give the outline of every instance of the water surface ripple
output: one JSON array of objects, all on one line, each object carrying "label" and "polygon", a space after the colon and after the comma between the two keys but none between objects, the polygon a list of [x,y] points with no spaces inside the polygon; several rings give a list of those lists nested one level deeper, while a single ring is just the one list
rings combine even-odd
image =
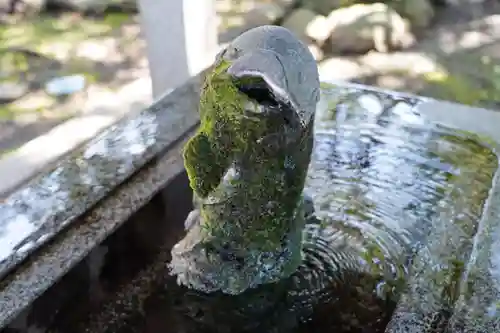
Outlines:
[{"label": "water surface ripple", "polygon": [[464,268],[471,254],[474,238],[499,160],[488,145],[469,133],[444,127],[431,123],[418,113],[419,99],[392,96],[377,92],[342,91],[325,91],[316,119],[315,146],[305,192],[313,199],[316,216],[335,238],[335,242],[329,242],[330,252],[335,252],[340,238],[344,240],[341,251],[355,252],[357,259],[374,277],[378,275],[375,293],[378,297],[400,302],[388,328],[388,332],[432,332],[422,328],[445,326],[457,297]]}]

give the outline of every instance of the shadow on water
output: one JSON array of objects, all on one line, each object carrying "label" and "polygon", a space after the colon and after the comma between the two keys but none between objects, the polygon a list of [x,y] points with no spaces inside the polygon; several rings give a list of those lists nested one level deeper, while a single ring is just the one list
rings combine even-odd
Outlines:
[{"label": "shadow on water", "polygon": [[[152,256],[144,254],[125,240],[122,252],[108,250],[108,267],[102,271],[109,281],[104,288],[103,302],[91,311],[75,312],[71,317],[54,325],[48,332],[143,332],[322,332],[384,332],[402,293],[416,271],[413,264],[415,257],[428,250],[430,266],[438,256],[452,256],[455,262],[462,262],[449,278],[448,267],[441,267],[447,287],[440,291],[441,307],[451,306],[456,299],[456,287],[466,261],[498,163],[497,156],[487,146],[468,134],[431,124],[416,112],[418,101],[376,93],[341,92],[325,92],[316,119],[315,147],[305,191],[312,201],[308,225],[304,231],[303,264],[291,278],[234,296],[196,293],[179,286],[167,271],[171,246],[181,238],[183,233],[183,220],[191,207],[185,174],[152,200],[167,202],[162,212],[142,213],[134,218],[143,229],[152,221],[166,219],[169,223],[156,223],[164,228],[156,234],[164,234],[162,250]],[[444,235],[439,248],[434,247],[436,237]],[[140,269],[136,271],[129,269],[133,262],[138,262]]]}]

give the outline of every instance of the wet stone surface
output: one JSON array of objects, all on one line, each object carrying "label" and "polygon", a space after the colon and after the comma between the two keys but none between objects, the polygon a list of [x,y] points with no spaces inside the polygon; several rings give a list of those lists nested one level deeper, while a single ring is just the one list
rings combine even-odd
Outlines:
[{"label": "wet stone surface", "polygon": [[77,217],[85,212],[148,161],[182,136],[186,129],[196,124],[197,84],[188,84],[177,91],[177,97],[183,101],[176,104],[168,98],[139,113],[125,118],[99,135],[72,156],[62,161],[52,170],[38,177],[27,186],[13,193],[0,204],[0,277],[4,276],[11,269],[40,246],[48,241]]},{"label": "wet stone surface", "polygon": [[[183,210],[174,224],[162,223],[179,202],[130,220],[114,235],[115,245],[99,247],[78,266],[41,298],[58,300],[59,308],[51,309],[42,301],[19,317],[5,332],[26,332],[30,326],[44,332],[236,332],[235,327],[249,331],[290,332],[384,332],[388,321],[387,332],[454,332],[493,332],[500,329],[496,305],[500,300],[497,273],[497,261],[500,196],[497,177],[499,137],[487,124],[499,119],[485,110],[465,108],[422,99],[350,87],[324,86],[316,117],[314,148],[305,191],[313,200],[316,218],[321,222],[315,227],[306,227],[303,237],[310,250],[303,253],[305,266],[296,276],[304,275],[304,291],[317,286],[323,301],[305,323],[299,320],[286,302],[276,302],[297,289],[285,283],[265,286],[233,298],[215,293],[210,295],[190,291],[177,285],[167,273],[171,245],[182,237],[183,220],[189,209]],[[140,130],[136,138],[119,137],[130,149],[136,142],[143,147],[160,132]],[[52,193],[46,200],[70,217],[75,202],[61,199],[63,194]],[[131,239],[143,233],[171,236],[170,240],[146,238],[144,245],[136,247]],[[338,259],[317,275],[313,275],[328,257]],[[58,311],[80,299],[82,310]],[[87,175],[99,175],[89,164],[82,164],[81,169]],[[41,207],[33,206],[21,211],[32,216],[42,211]],[[94,195],[88,200],[97,200],[94,183],[81,191]],[[69,189],[75,178],[69,177],[56,186]],[[188,186],[185,177],[175,188],[173,194]],[[100,184],[114,187],[110,177],[99,178]],[[93,276],[108,277],[108,282],[91,283]],[[8,201],[6,208],[15,209],[22,201]],[[150,122],[132,122],[136,126],[150,129]],[[166,117],[166,108],[154,111],[156,117]],[[142,163],[129,161],[130,170],[137,170]],[[80,159],[76,158],[60,166],[62,171]],[[475,131],[476,124],[482,121],[484,131]],[[102,139],[92,143],[97,147],[108,141]],[[84,201],[80,209],[87,210],[89,203]],[[267,322],[258,319],[269,313]],[[190,202],[189,195],[184,195],[181,200]],[[470,119],[470,112],[476,116],[474,124]],[[351,271],[361,265],[364,271]],[[120,170],[117,163],[112,165],[115,171]],[[133,229],[142,224],[142,232]],[[312,294],[305,293],[306,302]]]}]

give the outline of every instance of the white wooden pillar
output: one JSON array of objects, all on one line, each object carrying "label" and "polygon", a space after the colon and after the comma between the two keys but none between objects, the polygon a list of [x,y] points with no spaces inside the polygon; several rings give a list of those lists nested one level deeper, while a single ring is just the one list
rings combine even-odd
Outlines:
[{"label": "white wooden pillar", "polygon": [[139,8],[141,16],[141,28],[147,43],[147,49],[150,73],[152,84],[153,97],[157,98],[166,92],[184,83],[187,79],[196,74],[206,67],[212,62],[217,51],[217,32],[215,6],[215,0],[139,0]]}]

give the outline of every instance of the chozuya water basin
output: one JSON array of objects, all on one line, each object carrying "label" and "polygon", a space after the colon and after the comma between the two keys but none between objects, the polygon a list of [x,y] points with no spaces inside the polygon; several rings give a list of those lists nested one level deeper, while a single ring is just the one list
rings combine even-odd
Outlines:
[{"label": "chozuya water basin", "polygon": [[[310,93],[316,87],[303,85],[304,80],[292,66],[284,74],[271,57],[285,56],[290,49],[297,50],[293,40],[288,44],[273,34],[271,47],[267,35],[259,45],[275,51],[252,48],[256,39],[250,40],[250,53],[245,53],[246,43],[236,43],[234,50],[222,55],[205,84],[201,107],[202,125],[185,150],[187,169],[195,195],[195,210],[186,221],[187,235],[173,248],[171,267],[176,277],[168,276],[166,265],[170,248],[165,250],[148,274],[156,275],[156,286],[135,300],[134,291],[144,278],[131,282],[126,290],[72,331],[113,332],[258,332],[326,331],[347,332],[424,332],[471,325],[453,316],[454,310],[490,324],[488,317],[471,312],[470,291],[480,295],[480,288],[469,290],[478,280],[470,275],[472,253],[481,247],[474,243],[481,225],[492,225],[491,219],[482,219],[498,165],[494,142],[466,131],[468,124],[460,124],[461,131],[433,122],[433,114],[420,114],[424,100],[387,93],[324,85],[316,114],[294,112],[294,102],[307,112],[309,104],[289,88],[295,84]],[[225,75],[226,71],[238,78],[236,91]],[[131,313],[136,320],[116,320],[127,317],[122,313]],[[230,62],[245,57],[259,61]],[[314,119],[314,137],[311,136],[310,119]],[[434,118],[439,120],[439,109]]]},{"label": "chozuya water basin", "polygon": [[[191,178],[191,185],[195,190],[195,212],[186,219],[187,236],[179,237],[176,248],[168,241],[154,261],[105,298],[99,307],[82,316],[66,312],[72,318],[50,324],[49,332],[302,332],[463,332],[495,332],[499,327],[496,306],[500,299],[497,284],[497,238],[494,233],[498,228],[497,144],[500,140],[492,114],[475,108],[479,122],[472,122],[469,110],[462,107],[356,87],[323,85],[315,114],[298,112],[293,103],[306,106],[287,92],[315,91],[315,85],[307,86],[297,67],[289,66],[284,74],[273,57],[298,51],[278,38],[271,45],[279,51],[254,53],[259,61],[239,63],[247,66],[232,69],[232,75],[243,72],[257,76],[257,80],[241,80],[231,96],[254,108],[241,110],[230,100],[222,111],[244,111],[245,118],[223,117],[223,121],[240,121],[238,129],[245,129],[244,119],[262,127],[247,127],[251,132],[233,131],[234,139],[260,139],[237,141],[239,151],[228,141],[217,142],[224,150],[213,151],[213,142],[196,136],[186,150],[188,173],[220,172],[225,178]],[[199,228],[200,218],[216,223],[220,215],[232,222],[229,235],[224,228]],[[227,81],[208,80],[205,89],[223,86],[233,88]],[[212,117],[214,129],[224,132],[226,123]],[[250,241],[236,237],[247,231],[245,222],[251,227]],[[240,180],[254,182],[235,195]],[[266,218],[273,214],[281,214],[267,230]],[[177,234],[179,225],[161,225],[171,231],[170,238]],[[281,89],[275,82],[285,82],[301,89]],[[214,109],[202,109],[202,130],[208,131],[203,118]],[[220,94],[202,95],[202,101],[219,98]],[[293,194],[277,190],[292,183]],[[243,55],[237,50],[228,55],[230,61]],[[158,109],[138,116],[155,118]],[[242,159],[226,161],[227,151]],[[223,62],[217,75],[232,68]],[[244,189],[256,200],[244,200]],[[262,63],[267,65],[268,75],[262,76]],[[171,276],[167,265],[170,261],[176,276]],[[236,206],[227,205],[235,197],[240,200]],[[247,209],[244,216],[234,214],[239,209]],[[207,163],[197,163],[200,153]],[[256,176],[267,176],[260,184]],[[222,104],[215,103],[207,106],[217,108]],[[269,89],[279,96],[268,96]],[[288,132],[275,132],[285,127]]]},{"label": "chozuya water basin", "polygon": [[[482,217],[498,164],[490,141],[467,132],[455,130],[431,122],[428,106],[453,106],[371,90],[324,85],[317,111],[315,142],[304,191],[312,198],[316,215],[323,228],[309,227],[304,234],[309,245],[303,272],[315,275],[316,279],[303,280],[306,305],[313,286],[324,296],[307,318],[298,318],[287,299],[288,292],[300,289],[289,279],[252,289],[235,296],[226,295],[219,292],[203,293],[178,285],[166,268],[171,248],[166,248],[157,259],[101,306],[63,330],[54,327],[50,332],[166,332],[349,332],[384,332],[388,323],[387,332],[462,332],[466,330],[446,331],[446,327],[471,326],[472,321],[464,323],[463,318],[473,318],[484,327],[495,327],[493,301],[500,300],[491,287],[491,292],[481,289],[495,282],[494,270],[490,272],[483,267],[495,267],[494,256],[482,252],[484,247],[494,251],[496,238],[489,240],[484,229],[494,229],[495,225]],[[364,271],[338,274],[347,267],[359,267],[359,263],[366,267]],[[352,255],[338,257],[357,261],[355,265],[337,260],[335,255],[348,252]],[[471,110],[457,106],[457,117]],[[440,110],[431,113],[440,122]],[[479,267],[484,276],[473,273]],[[470,332],[483,332],[479,328]]]}]

